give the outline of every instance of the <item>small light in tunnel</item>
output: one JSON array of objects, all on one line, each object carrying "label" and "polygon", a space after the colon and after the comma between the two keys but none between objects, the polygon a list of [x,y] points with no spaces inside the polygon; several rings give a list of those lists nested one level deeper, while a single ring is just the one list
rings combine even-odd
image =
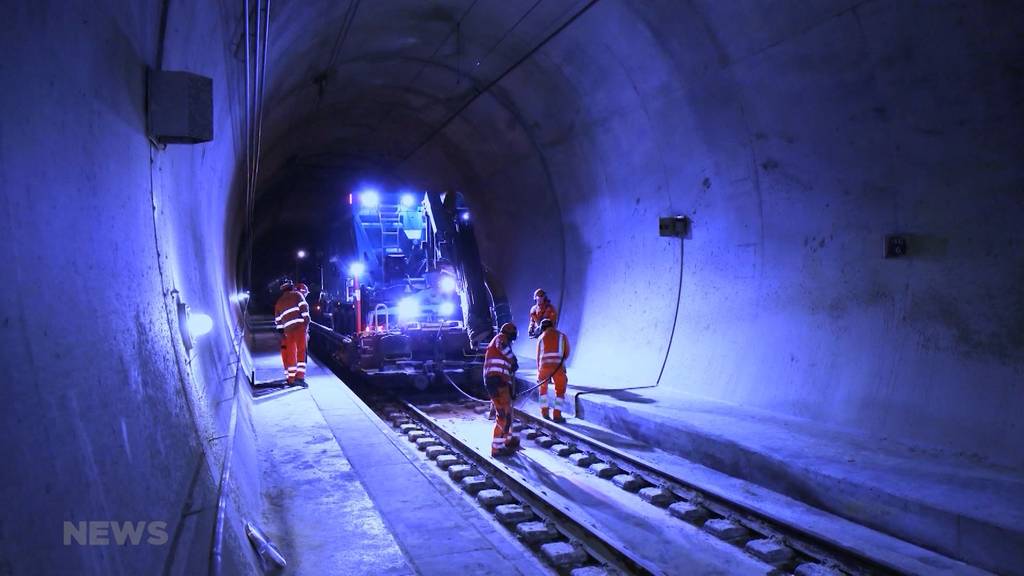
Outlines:
[{"label": "small light in tunnel", "polygon": [[304,259],[307,255],[306,251],[301,249],[297,251],[296,256],[300,259]]},{"label": "small light in tunnel", "polygon": [[401,196],[401,205],[406,208],[411,208],[415,204],[415,200],[414,195],[406,193]]},{"label": "small light in tunnel", "polygon": [[441,303],[439,307],[439,313],[441,316],[448,317],[455,313],[455,307],[454,303],[450,301],[446,301]]},{"label": "small light in tunnel", "polygon": [[350,193],[348,195],[348,204],[351,205],[353,204],[353,195],[354,194]]},{"label": "small light in tunnel", "polygon": [[376,208],[380,202],[380,197],[378,191],[371,189],[363,190],[359,195],[359,200],[361,205],[365,208]]},{"label": "small light in tunnel", "polygon": [[365,265],[361,262],[357,261],[352,263],[349,268],[349,271],[352,276],[357,277],[361,276],[365,271]]},{"label": "small light in tunnel", "polygon": [[439,285],[440,290],[444,293],[451,293],[455,291],[456,287],[456,282],[453,277],[448,275],[444,275],[440,280]]},{"label": "small light in tunnel", "polygon": [[469,221],[470,219],[470,215],[468,211],[464,212],[463,212],[461,217],[463,221]]},{"label": "small light in tunnel", "polygon": [[234,303],[240,303],[244,302],[249,299],[250,295],[247,291],[241,291],[235,293],[230,296],[230,300]]},{"label": "small light in tunnel", "polygon": [[417,318],[420,314],[420,306],[416,299],[411,297],[407,297],[399,301],[398,306],[398,314],[400,319],[405,319],[409,320]]},{"label": "small light in tunnel", "polygon": [[193,338],[198,338],[210,332],[213,327],[213,320],[209,315],[202,313],[192,313],[190,312],[187,320],[188,330]]}]

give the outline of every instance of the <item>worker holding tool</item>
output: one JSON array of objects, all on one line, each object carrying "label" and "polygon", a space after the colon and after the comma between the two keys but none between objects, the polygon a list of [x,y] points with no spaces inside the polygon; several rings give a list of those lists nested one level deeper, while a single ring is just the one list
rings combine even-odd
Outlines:
[{"label": "worker holding tool", "polygon": [[300,292],[296,290],[290,280],[285,280],[280,287],[282,293],[275,305],[275,325],[278,332],[282,335],[281,346],[282,359],[288,384],[308,387],[304,379],[306,366],[306,330],[310,320],[308,305]]},{"label": "worker holding tool", "polygon": [[500,332],[492,339],[485,352],[484,367],[484,383],[496,412],[496,417],[492,439],[492,456],[505,456],[513,454],[519,447],[519,438],[512,431],[512,402],[514,394],[514,374],[518,368],[518,362],[510,344],[516,339],[518,331],[513,323],[506,323],[501,326]]},{"label": "worker holding tool", "polygon": [[[538,369],[537,380],[539,384],[539,397],[542,417],[557,422],[565,422],[561,412],[565,405],[565,396],[567,385],[566,363],[570,353],[570,346],[566,335],[555,329],[553,321],[548,318],[542,319],[539,326],[540,334],[537,345],[537,365]],[[553,418],[549,414],[549,407],[548,384],[553,382],[555,395]]]},{"label": "worker holding tool", "polygon": [[534,298],[535,304],[530,311],[530,320],[528,332],[530,338],[536,338],[541,334],[540,326],[540,322],[545,319],[550,319],[553,326],[557,321],[557,312],[555,308],[548,298],[546,292],[542,289],[538,288],[534,293]]}]

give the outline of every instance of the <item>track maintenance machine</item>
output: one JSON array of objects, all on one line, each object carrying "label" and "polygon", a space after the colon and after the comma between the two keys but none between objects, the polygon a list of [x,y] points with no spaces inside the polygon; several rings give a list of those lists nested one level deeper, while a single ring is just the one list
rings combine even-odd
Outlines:
[{"label": "track maintenance machine", "polygon": [[446,378],[459,385],[481,385],[483,350],[500,325],[511,320],[507,298],[481,262],[469,211],[459,193],[426,192],[420,198],[408,193],[363,192],[352,204],[354,229],[358,255],[349,268],[344,311],[334,312],[332,340],[338,344],[333,356],[346,368],[374,385],[393,387],[412,386],[422,391],[433,383],[445,384]]}]

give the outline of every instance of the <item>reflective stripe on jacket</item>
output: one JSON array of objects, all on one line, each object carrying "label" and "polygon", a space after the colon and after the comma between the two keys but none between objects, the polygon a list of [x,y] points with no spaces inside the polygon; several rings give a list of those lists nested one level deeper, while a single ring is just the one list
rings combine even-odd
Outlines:
[{"label": "reflective stripe on jacket", "polygon": [[304,327],[310,320],[308,305],[302,295],[296,291],[288,291],[281,295],[275,306],[275,325],[278,329],[282,329],[290,331],[296,327]]},{"label": "reflective stripe on jacket", "polygon": [[553,328],[543,331],[538,340],[537,347],[537,362],[538,370],[549,369],[555,369],[560,365],[564,366],[564,362],[569,358],[570,348],[566,335]]},{"label": "reflective stripe on jacket", "polygon": [[510,346],[507,336],[500,333],[492,339],[485,352],[484,371],[484,377],[493,376],[498,376],[505,382],[510,382],[512,377],[512,367],[515,360],[515,355]]}]

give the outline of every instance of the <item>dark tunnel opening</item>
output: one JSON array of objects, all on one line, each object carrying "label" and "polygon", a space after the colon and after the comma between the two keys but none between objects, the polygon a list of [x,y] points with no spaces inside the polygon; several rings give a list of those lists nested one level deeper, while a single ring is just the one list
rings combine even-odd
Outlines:
[{"label": "dark tunnel opening", "polygon": [[[11,384],[5,408],[0,573],[143,573],[258,572],[245,523],[316,512],[279,490],[300,463],[322,475],[296,485],[332,487],[378,537],[380,561],[397,571],[432,572],[390,515],[395,486],[351,438],[376,438],[387,413],[356,406],[314,330],[310,360],[331,383],[262,400],[251,386],[282,364],[272,329],[281,278],[288,277],[339,299],[354,302],[352,263],[370,261],[359,233],[359,193],[372,188],[385,194],[459,192],[490,288],[509,300],[506,314],[522,332],[511,347],[522,366],[536,367],[537,341],[525,336],[535,288],[549,293],[571,347],[566,413],[600,437],[643,452],[686,458],[719,487],[745,483],[855,525],[900,541],[880,548],[906,559],[922,550],[964,569],[1018,574],[1024,540],[1024,445],[1019,415],[1024,409],[1024,254],[1022,12],[999,2],[690,2],[441,0],[437,1],[151,0],[6,4],[0,24],[0,187],[2,195],[3,347]],[[154,75],[182,70],[211,80],[212,139],[190,145],[159,142],[152,132]],[[83,545],[75,538],[94,521],[162,521],[167,542],[150,546]],[[303,444],[294,429],[313,413],[331,451],[325,462],[279,456]],[[659,218],[686,219],[682,238],[660,235]],[[292,545],[313,535],[290,523],[275,536]],[[299,573],[366,565],[338,556]]]}]

